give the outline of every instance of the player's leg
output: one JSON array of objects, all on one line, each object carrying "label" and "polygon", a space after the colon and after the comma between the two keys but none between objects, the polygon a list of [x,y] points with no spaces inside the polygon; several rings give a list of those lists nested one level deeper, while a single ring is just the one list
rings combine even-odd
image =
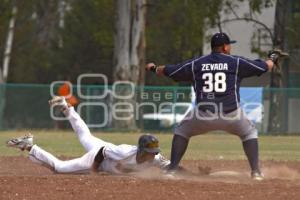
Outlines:
[{"label": "player's leg", "polygon": [[108,143],[92,135],[88,127],[75,110],[74,107],[69,107],[69,108],[64,110],[64,113],[67,118],[68,116],[68,119],[73,129],[78,137],[80,142],[86,150],[86,151],[90,151],[92,149],[96,147],[99,147],[107,145]]},{"label": "player's leg", "polygon": [[58,173],[85,173],[89,171],[90,170],[94,160],[94,158],[97,153],[99,149],[97,148],[90,151],[83,155],[82,157],[70,160],[68,160],[64,161],[60,160],[48,152],[44,150],[36,145],[33,145],[30,149],[29,153],[29,157],[32,161],[37,162],[49,168]]},{"label": "player's leg", "polygon": [[183,120],[175,127],[171,150],[171,162],[169,166],[169,170],[176,170],[181,160],[187,149],[190,137],[208,132],[212,126],[208,126],[209,121],[203,119],[207,118],[206,113],[200,111],[199,112],[197,108],[189,112]]},{"label": "player's leg", "polygon": [[168,170],[176,170],[182,158],[185,153],[188,146],[189,140],[189,138],[186,138],[180,135],[178,135],[174,134],[173,137],[172,141],[171,154],[171,162],[169,165]]},{"label": "player's leg", "polygon": [[49,101],[49,104],[55,106],[61,106],[64,114],[68,119],[73,129],[78,137],[80,142],[83,146],[87,152],[96,147],[100,147],[109,144],[104,141],[92,135],[89,129],[85,123],[79,115],[74,109],[74,107],[69,107],[66,102],[64,98],[65,97],[59,97],[55,96],[57,97],[53,97],[53,99]]},{"label": "player's leg", "polygon": [[259,157],[258,144],[258,140],[257,138],[253,138],[242,142],[244,151],[246,156],[247,156],[251,170],[251,174],[252,178],[256,179],[260,179],[262,175],[259,166]]},{"label": "player's leg", "polygon": [[[33,145],[33,135],[29,134],[27,135],[15,138],[12,139],[7,141],[6,144],[8,147],[12,147],[17,148],[23,151],[25,151],[25,150],[30,152],[35,148],[40,148],[35,145]],[[44,156],[39,159],[33,159],[34,157],[29,156],[29,158],[33,161],[37,163],[45,166],[53,170],[54,162],[58,160],[57,159],[49,153],[45,152]]]},{"label": "player's leg", "polygon": [[28,152],[29,150],[29,159],[33,161],[35,163],[37,163],[50,169],[53,171],[55,171],[55,167],[60,160],[56,158],[56,157],[42,149],[36,145],[34,145],[31,147],[26,149]]},{"label": "player's leg", "polygon": [[[232,120],[224,119],[223,122],[226,126],[225,126],[224,130],[236,135],[240,137],[241,138],[244,151],[249,163],[251,170],[251,174],[252,178],[258,180],[262,180],[263,176],[260,170],[259,163],[259,153],[258,138],[258,134],[257,130],[254,125],[250,120],[248,120],[244,113],[240,109],[240,113],[237,118]],[[233,116],[233,113],[229,114],[227,114]]]},{"label": "player's leg", "polygon": [[60,160],[48,152],[44,150],[38,146],[33,144],[33,137],[30,133],[29,135],[21,136],[23,137],[14,138],[6,142],[7,146],[10,147],[14,147],[24,151],[24,150],[29,151],[29,158],[34,162],[44,166],[58,173],[69,173],[84,172],[89,171],[93,163],[94,159],[96,155],[99,150],[97,147],[91,150],[87,153],[81,157],[76,159],[64,161]]}]

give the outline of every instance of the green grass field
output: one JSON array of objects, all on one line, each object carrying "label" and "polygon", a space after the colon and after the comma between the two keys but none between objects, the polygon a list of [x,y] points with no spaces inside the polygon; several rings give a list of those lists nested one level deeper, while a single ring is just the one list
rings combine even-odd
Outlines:
[{"label": "green grass field", "polygon": [[[185,155],[184,159],[191,160],[195,160],[202,159],[206,160],[223,159],[230,160],[245,159],[240,140],[235,136],[227,134],[207,134],[192,138],[188,149]],[[32,131],[35,137],[35,143],[57,156],[67,156],[74,157],[82,155],[84,151],[75,134],[70,131],[56,131],[45,130],[41,131]],[[265,160],[292,161],[300,161],[300,136],[260,136],[260,159]],[[95,136],[116,144],[122,144],[122,143],[135,145],[140,134],[134,133],[95,133]],[[5,145],[5,141],[13,137],[19,136],[23,135],[24,131],[4,131],[0,133],[0,156],[12,156],[25,155],[25,154],[13,148],[7,148]],[[169,157],[172,135],[170,134],[156,134],[160,141],[162,152],[166,157]]]}]

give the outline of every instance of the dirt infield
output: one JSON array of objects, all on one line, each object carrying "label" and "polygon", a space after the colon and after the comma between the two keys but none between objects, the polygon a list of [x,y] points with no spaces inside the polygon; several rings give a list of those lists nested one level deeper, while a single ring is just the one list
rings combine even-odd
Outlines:
[{"label": "dirt infield", "polygon": [[[247,161],[228,161],[224,160],[210,161],[184,161],[183,165],[190,171],[189,175],[181,176],[175,179],[163,177],[155,170],[150,171],[134,176],[114,176],[106,174],[70,175],[58,175],[45,168],[33,163],[25,157],[0,157],[0,200],[13,199],[54,199],[59,200],[66,199],[79,200],[92,199],[120,199],[124,200],[143,199],[156,200],[161,199],[165,200],[200,199],[210,199],[214,200],[225,199],[249,199],[253,200],[282,199],[290,200],[295,199],[300,199],[300,162],[281,162],[267,161],[263,162],[263,169],[266,176],[266,180],[259,182],[253,181],[249,179]],[[198,168],[200,166],[206,166],[211,168],[211,175],[201,175]]]}]

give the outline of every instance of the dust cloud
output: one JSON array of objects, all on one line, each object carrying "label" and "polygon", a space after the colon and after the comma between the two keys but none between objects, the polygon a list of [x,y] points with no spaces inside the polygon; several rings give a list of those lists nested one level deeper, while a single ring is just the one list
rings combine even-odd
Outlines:
[{"label": "dust cloud", "polygon": [[276,165],[278,166],[274,166],[264,167],[262,170],[264,174],[267,179],[282,179],[293,180],[300,179],[300,174],[297,170],[289,168],[288,166],[284,165]]}]

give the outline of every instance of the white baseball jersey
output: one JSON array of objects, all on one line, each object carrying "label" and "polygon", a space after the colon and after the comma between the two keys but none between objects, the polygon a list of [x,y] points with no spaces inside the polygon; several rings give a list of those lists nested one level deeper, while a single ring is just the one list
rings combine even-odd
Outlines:
[{"label": "white baseball jersey", "polygon": [[136,160],[137,148],[136,146],[135,146],[123,144],[121,145],[115,146],[117,145],[111,145],[104,147],[103,151],[104,159],[101,164],[99,170],[116,174],[124,173],[129,172],[136,172],[144,170],[152,166],[154,166],[162,168],[166,166],[170,163],[170,161],[166,159],[160,154],[156,155],[153,161],[149,162],[146,162],[138,164]]}]

